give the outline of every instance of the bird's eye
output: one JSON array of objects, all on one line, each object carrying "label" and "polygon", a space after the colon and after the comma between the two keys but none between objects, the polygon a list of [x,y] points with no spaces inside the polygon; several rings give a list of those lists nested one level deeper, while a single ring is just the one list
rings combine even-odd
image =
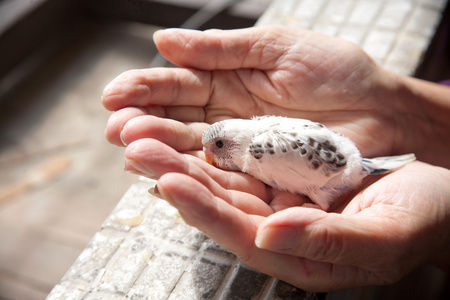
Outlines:
[{"label": "bird's eye", "polygon": [[222,140],[217,140],[215,144],[217,148],[221,148],[225,145],[224,144]]}]

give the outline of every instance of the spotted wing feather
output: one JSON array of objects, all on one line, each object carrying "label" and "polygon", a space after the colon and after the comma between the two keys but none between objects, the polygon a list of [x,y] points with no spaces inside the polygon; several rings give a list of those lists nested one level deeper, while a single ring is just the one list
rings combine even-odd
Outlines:
[{"label": "spotted wing feather", "polygon": [[320,124],[308,121],[301,124],[292,124],[287,127],[285,123],[279,124],[272,124],[267,128],[263,128],[255,134],[248,148],[247,165],[243,167],[245,171],[269,185],[279,189],[306,195],[326,210],[329,200],[342,191],[324,189],[331,180],[342,177],[337,175],[342,174],[347,164],[345,155],[340,153],[338,147],[334,142],[333,136],[338,134],[325,128]]},{"label": "spotted wing feather", "polygon": [[320,169],[327,175],[337,172],[347,164],[345,156],[339,152],[336,146],[323,134],[317,134],[317,132],[322,130],[322,127],[316,126],[303,127],[301,134],[297,128],[293,128],[289,130],[273,128],[260,133],[255,136],[249,146],[249,152],[257,160],[264,158],[272,160],[286,160],[290,163],[296,164],[300,160],[312,170],[316,170]]}]

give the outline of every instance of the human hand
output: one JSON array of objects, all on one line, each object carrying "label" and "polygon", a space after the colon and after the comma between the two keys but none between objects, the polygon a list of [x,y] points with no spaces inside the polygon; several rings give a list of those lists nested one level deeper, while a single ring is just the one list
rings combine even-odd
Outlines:
[{"label": "human hand", "polygon": [[[178,208],[189,224],[196,226],[251,265],[272,275],[308,289],[325,290],[394,280],[409,270],[400,262],[394,266],[403,267],[391,273],[382,271],[382,266],[402,256],[394,250],[385,261],[371,261],[361,262],[369,256],[345,256],[346,252],[360,250],[346,245],[364,246],[359,239],[388,253],[389,247],[384,242],[393,242],[392,236],[381,236],[371,231],[365,236],[363,232],[348,227],[347,236],[344,230],[349,223],[368,227],[365,216],[374,217],[374,223],[384,225],[383,229],[404,234],[394,243],[400,250],[400,241],[408,251],[415,232],[411,231],[409,240],[404,227],[416,228],[419,236],[425,238],[427,229],[437,230],[448,227],[448,192],[437,197],[436,190],[441,181],[430,187],[432,195],[418,195],[441,198],[436,205],[445,208],[437,221],[441,227],[419,216],[408,220],[408,226],[393,228],[394,223],[387,211],[385,225],[375,213],[384,214],[382,200],[396,199],[397,190],[382,194],[389,177],[399,182],[406,167],[381,179],[363,192],[357,191],[348,200],[348,206],[339,208],[340,215],[298,207],[308,200],[301,196],[274,190],[245,174],[219,170],[205,163],[201,158],[201,134],[208,124],[222,119],[270,114],[311,119],[320,122],[352,139],[366,157],[417,151],[405,147],[405,128],[421,122],[407,122],[404,117],[409,106],[402,106],[398,101],[399,77],[379,67],[356,46],[340,40],[305,31],[285,28],[254,28],[234,31],[211,31],[205,32],[170,30],[157,33],[155,40],[162,54],[185,69],[157,69],[129,71],[116,78],[104,91],[103,102],[108,109],[117,111],[111,116],[106,129],[107,138],[116,145],[128,145],[126,152],[128,170],[153,178],[160,178],[159,184],[161,195]],[[260,230],[257,242],[260,247],[268,247],[272,232],[261,233],[273,223],[278,226],[288,219],[294,223],[286,223],[310,234],[308,241],[314,241],[313,233],[317,232],[319,239],[317,248],[306,248],[306,252],[320,249],[321,245],[329,243],[336,246],[332,249],[343,252],[333,257],[331,252],[302,254],[298,246],[288,254],[256,248],[255,240]],[[427,247],[409,266],[413,267],[429,258],[433,251],[438,252],[443,246],[427,239]],[[431,166],[413,163],[422,166],[413,173],[421,176],[420,185],[427,177],[433,180]],[[418,182],[404,182],[403,190],[397,192],[404,200]],[[400,214],[395,205],[388,205],[392,214]],[[449,178],[443,169],[436,168],[443,177]],[[373,209],[368,203],[381,203]],[[448,238],[444,233],[440,233],[443,240]],[[421,174],[427,168],[427,176]],[[347,276],[343,280],[339,273]]]},{"label": "human hand", "polygon": [[[355,195],[341,214],[329,213],[316,209],[294,206],[302,202],[301,196],[296,196],[273,190],[269,192],[259,191],[261,199],[255,198],[255,191],[243,192],[238,180],[231,178],[239,175],[215,174],[207,175],[199,171],[195,159],[183,167],[193,173],[167,173],[160,178],[157,187],[163,197],[179,210],[180,214],[187,223],[198,228],[217,242],[237,255],[243,262],[268,274],[310,291],[324,291],[361,286],[386,284],[395,282],[423,263],[434,263],[445,267],[449,267],[450,241],[450,189],[448,185],[450,178],[449,170],[418,162],[412,163],[393,173],[387,175]],[[228,191],[210,184],[214,181],[228,183]],[[293,206],[281,211],[286,206]]]},{"label": "human hand", "polygon": [[159,194],[177,208],[186,223],[196,227],[227,249],[233,252],[245,263],[262,271],[306,290],[323,291],[360,286],[386,284],[396,281],[420,264],[431,262],[447,267],[450,243],[450,189],[448,185],[450,178],[449,170],[418,162],[414,162],[373,182],[366,182],[363,190],[351,195],[351,200],[341,213],[329,213],[316,209],[300,207],[307,200],[303,197],[272,189],[246,174],[215,169],[202,160],[187,154],[180,154],[161,142],[151,139],[143,139],[132,143],[126,150],[133,160],[139,161],[141,165],[132,164],[142,173],[160,177],[157,186]]},{"label": "human hand", "polygon": [[[342,40],[307,31],[285,27],[259,27],[247,29],[226,31],[213,30],[204,32],[174,29],[159,31],[154,37],[157,47],[167,59],[184,68],[177,69],[161,68],[129,71],[120,75],[106,87],[102,98],[106,109],[118,111],[110,117],[106,132],[107,137],[113,144],[122,145],[143,138],[157,138],[179,151],[201,150],[200,135],[208,124],[228,118],[249,118],[255,115],[279,115],[309,119],[323,123],[328,127],[344,134],[354,141],[365,157],[388,155],[402,152],[399,122],[401,116],[394,100],[397,76],[385,70],[372,61],[358,46]],[[187,123],[187,126],[169,119]]]}]

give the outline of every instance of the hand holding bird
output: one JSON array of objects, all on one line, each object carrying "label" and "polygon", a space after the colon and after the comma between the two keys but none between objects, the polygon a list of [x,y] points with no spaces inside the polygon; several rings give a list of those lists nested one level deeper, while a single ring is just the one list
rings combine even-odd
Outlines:
[{"label": "hand holding bird", "polygon": [[[394,282],[422,263],[434,263],[442,267],[449,267],[450,239],[448,229],[450,225],[450,170],[441,167],[450,167],[449,114],[450,110],[449,89],[416,79],[399,76],[380,67],[356,45],[309,31],[285,27],[258,27],[231,31],[212,30],[203,32],[173,29],[157,32],[153,38],[161,54],[182,68],[177,69],[161,68],[128,71],[115,78],[104,90],[102,101],[107,109],[115,111],[108,121],[105,135],[111,143],[126,147],[126,170],[158,179],[158,188],[163,198],[175,206],[188,224],[195,226],[250,265],[266,273],[305,289],[321,291]],[[308,197],[271,187],[245,173],[222,170],[207,164],[202,148],[202,133],[213,123],[230,119],[249,119],[254,115],[275,115],[298,119],[312,119],[345,136],[353,142],[363,157],[389,156],[398,153],[415,153],[424,163],[416,161],[384,176],[368,176],[359,187],[346,194],[341,204],[326,211],[301,206],[309,201]],[[298,155],[309,150],[314,156],[304,164],[311,172],[321,170],[325,175],[324,164],[331,164],[330,175],[334,169],[346,171],[351,160],[348,153],[333,143],[331,138],[300,141],[289,140],[278,146],[263,136],[249,151],[254,160],[263,160],[288,147]],[[238,163],[232,162],[230,169],[239,169]]]}]

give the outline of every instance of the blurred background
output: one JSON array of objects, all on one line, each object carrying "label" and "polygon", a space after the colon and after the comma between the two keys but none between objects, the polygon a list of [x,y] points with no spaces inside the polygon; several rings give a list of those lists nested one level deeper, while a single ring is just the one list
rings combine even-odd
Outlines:
[{"label": "blurred background", "polygon": [[137,181],[137,177],[124,172],[123,149],[108,144],[104,137],[104,128],[110,113],[103,108],[100,101],[102,90],[107,83],[122,72],[129,69],[165,65],[152,42],[152,35],[155,30],[166,27],[213,28],[235,28],[252,26],[271,1],[259,0],[235,1],[182,0],[150,1],[89,0],[0,0],[0,299],[43,299],[69,268],[131,184]]},{"label": "blurred background", "polygon": [[[232,29],[252,26],[273,0],[27,0],[0,0],[0,299],[43,299],[69,268],[131,184],[137,181],[137,177],[124,172],[123,149],[108,144],[104,137],[105,124],[110,114],[101,105],[100,98],[104,86],[120,73],[129,69],[168,65],[157,53],[151,37],[155,30],[168,27],[181,27],[201,29],[214,28]],[[449,6],[447,5],[442,21],[415,75],[431,81],[450,79],[450,37]]]}]

